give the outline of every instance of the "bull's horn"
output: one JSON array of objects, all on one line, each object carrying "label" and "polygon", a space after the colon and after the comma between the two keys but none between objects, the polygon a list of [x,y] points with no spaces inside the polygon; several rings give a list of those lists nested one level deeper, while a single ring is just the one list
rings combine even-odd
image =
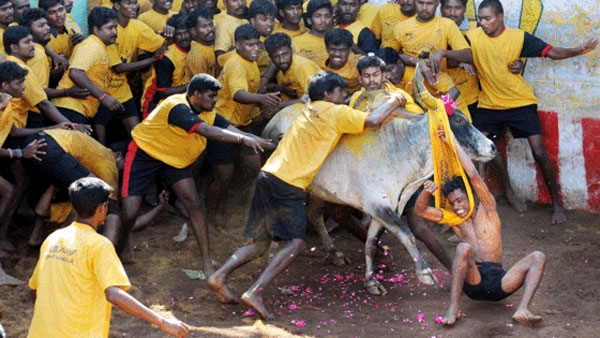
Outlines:
[{"label": "bull's horn", "polygon": [[426,111],[436,109],[437,107],[436,99],[427,89],[424,84],[424,78],[420,69],[419,63],[418,65],[417,63],[415,77],[414,83],[415,81],[415,98],[420,106]]}]

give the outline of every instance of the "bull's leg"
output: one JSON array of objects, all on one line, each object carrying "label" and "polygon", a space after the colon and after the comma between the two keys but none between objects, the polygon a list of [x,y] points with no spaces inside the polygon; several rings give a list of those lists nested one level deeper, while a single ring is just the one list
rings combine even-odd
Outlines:
[{"label": "bull's leg", "polygon": [[364,286],[369,293],[375,295],[383,295],[387,294],[387,291],[383,285],[376,279],[374,274],[373,259],[377,250],[378,236],[383,228],[382,224],[374,219],[372,219],[368,229],[367,239],[365,242],[365,258],[366,262],[365,271],[365,281]]},{"label": "bull's leg", "polygon": [[309,197],[309,201],[307,205],[307,217],[319,235],[322,244],[327,253],[328,257],[335,266],[344,266],[350,263],[350,260],[344,256],[342,252],[337,250],[333,241],[326,228],[323,215],[323,210],[326,202],[318,199]]},{"label": "bull's leg", "polygon": [[411,256],[414,262],[418,279],[423,283],[427,285],[432,285],[436,283],[437,279],[421,255],[416,245],[415,238],[409,227],[398,217],[392,209],[388,209],[386,208],[384,212],[380,214],[381,218],[386,229],[397,237],[405,247]]}]

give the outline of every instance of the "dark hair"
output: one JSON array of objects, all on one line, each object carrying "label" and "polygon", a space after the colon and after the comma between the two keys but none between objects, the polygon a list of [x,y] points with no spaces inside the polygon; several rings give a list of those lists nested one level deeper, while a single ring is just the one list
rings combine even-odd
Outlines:
[{"label": "dark hair", "polygon": [[304,1],[300,0],[276,0],[277,9],[280,10],[285,10],[285,7],[289,6],[298,5],[302,5]]},{"label": "dark hair", "polygon": [[338,87],[344,89],[348,87],[348,83],[339,75],[337,73],[326,71],[319,71],[310,79],[309,83],[309,87],[308,91],[311,101],[323,100],[324,98],[325,92],[331,93]]},{"label": "dark hair", "polygon": [[[459,0],[464,7],[466,7],[468,0]],[[443,6],[450,0],[440,0],[440,5]]]},{"label": "dark hair", "polygon": [[386,47],[379,49],[376,53],[377,57],[378,57],[387,65],[392,65],[397,63],[400,58],[397,52],[397,51],[390,47]]},{"label": "dark hair", "polygon": [[187,96],[191,96],[195,91],[202,93],[212,90],[217,91],[223,88],[217,79],[210,75],[204,73],[200,73],[193,76],[187,87]]},{"label": "dark hair", "polygon": [[209,8],[205,7],[198,7],[187,16],[187,26],[191,28],[196,27],[199,16],[207,20],[213,20],[213,16],[214,16],[212,12]]},{"label": "dark hair", "polygon": [[362,70],[363,70],[370,67],[379,67],[382,72],[386,70],[385,69],[386,63],[380,58],[374,55],[368,55],[362,59],[357,63],[357,67],[358,71],[362,74]]},{"label": "dark hair", "polygon": [[485,0],[481,2],[479,6],[479,11],[483,8],[490,8],[496,15],[503,14],[503,7],[500,1],[498,0]]},{"label": "dark hair", "polygon": [[48,8],[56,6],[57,4],[61,4],[62,6],[62,0],[39,0],[38,4],[38,8],[40,8],[46,11]]},{"label": "dark hair", "polygon": [[337,28],[333,28],[326,32],[324,39],[326,46],[331,45],[345,45],[350,48],[353,44],[353,36],[351,32],[345,29]]},{"label": "dark hair", "polygon": [[73,182],[68,189],[71,202],[76,213],[79,218],[91,218],[95,213],[97,208],[102,204],[107,202],[110,194],[113,190],[107,183],[100,179],[95,177],[84,177]]},{"label": "dark hair", "polygon": [[249,7],[248,18],[255,18],[258,14],[266,15],[271,15],[275,16],[277,13],[277,8],[271,0],[253,0]]},{"label": "dark hair", "polygon": [[6,61],[0,64],[0,83],[8,83],[17,80],[23,79],[28,74],[28,70],[24,69],[15,62],[11,61]]},{"label": "dark hair", "polygon": [[466,188],[464,183],[462,177],[458,176],[454,176],[451,180],[448,181],[443,185],[442,190],[442,194],[447,197],[449,194],[458,189],[459,189],[466,193]]},{"label": "dark hair", "polygon": [[280,33],[275,33],[269,36],[264,42],[265,50],[270,54],[283,47],[291,47],[292,40],[291,40],[290,36],[285,33],[278,32]]},{"label": "dark hair", "polygon": [[327,8],[329,11],[331,15],[333,11],[333,6],[329,0],[310,0],[307,6],[307,10],[306,12],[307,18],[311,18],[314,13],[318,10],[322,8]]},{"label": "dark hair", "polygon": [[10,26],[6,28],[3,37],[3,42],[5,51],[7,55],[12,55],[11,46],[12,44],[18,45],[19,41],[25,38],[29,35],[31,35],[30,29],[26,26]]},{"label": "dark hair", "polygon": [[92,9],[88,16],[88,31],[91,35],[93,32],[93,28],[100,28],[106,24],[113,20],[117,21],[119,17],[117,12],[115,10],[100,6],[97,6]]},{"label": "dark hair", "polygon": [[193,27],[197,24],[195,22],[190,27],[189,23],[191,23],[188,19],[188,15],[186,14],[179,13],[172,16],[167,20],[166,24],[170,26],[174,27],[175,30],[182,29],[187,29],[191,27]]},{"label": "dark hair", "polygon": [[43,9],[37,8],[28,8],[23,12],[19,21],[19,25],[24,26],[31,27],[32,23],[41,19],[45,19],[45,12]]},{"label": "dark hair", "polygon": [[234,35],[234,40],[235,42],[239,42],[248,40],[253,39],[260,39],[260,33],[257,28],[250,24],[245,24],[236,28]]},{"label": "dark hair", "polygon": [[8,0],[0,0],[0,6],[2,6],[6,4],[7,3],[11,3],[12,5],[12,1]]}]

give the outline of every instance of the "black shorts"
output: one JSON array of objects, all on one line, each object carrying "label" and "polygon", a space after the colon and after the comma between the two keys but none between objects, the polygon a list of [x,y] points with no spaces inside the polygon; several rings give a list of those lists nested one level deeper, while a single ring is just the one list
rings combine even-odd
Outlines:
[{"label": "black shorts", "polygon": [[493,139],[502,135],[503,129],[507,125],[510,129],[511,133],[514,138],[525,138],[533,135],[537,135],[541,134],[541,129],[537,112],[537,104],[530,105],[506,110],[495,110],[483,108],[479,108],[472,113],[473,123],[480,131],[489,133],[489,137]]},{"label": "black shorts", "polygon": [[513,293],[507,293],[502,290],[501,285],[501,281],[506,273],[502,266],[502,264],[498,263],[482,262],[484,263],[477,262],[476,264],[481,277],[481,282],[477,285],[471,285],[465,282],[463,286],[463,292],[471,299],[476,300],[499,301],[511,295]]},{"label": "black shorts", "polygon": [[249,238],[267,239],[271,238],[275,241],[292,239],[296,238],[305,239],[307,222],[306,205],[307,197],[306,192],[301,189],[288,184],[271,174],[261,171],[257,178],[251,205],[249,217],[245,232],[245,236]]},{"label": "black shorts", "polygon": [[121,104],[125,107],[123,111],[112,111],[102,104],[100,106],[96,115],[93,119],[94,124],[98,124],[100,125],[107,126],[111,120],[116,119],[122,120],[127,118],[137,116],[139,119],[140,114],[136,105],[133,98]]},{"label": "black shorts", "polygon": [[30,111],[29,110],[26,124],[27,128],[44,128],[51,125],[55,124],[43,115],[40,113]]},{"label": "black shorts", "polygon": [[233,163],[238,150],[238,145],[232,143],[222,142],[212,140],[208,140],[206,148],[206,158],[210,164],[216,165],[221,164],[226,164]]},{"label": "black shorts", "polygon": [[35,140],[45,140],[47,145],[39,149],[47,154],[38,156],[43,160],[39,161],[33,159],[27,159],[23,161],[26,168],[38,177],[47,177],[51,183],[57,187],[66,189],[76,180],[90,175],[89,170],[77,161],[73,156],[68,153],[50,136],[42,132],[28,136],[25,140],[25,144],[28,144]]},{"label": "black shorts", "polygon": [[61,107],[57,107],[61,114],[71,122],[81,124],[90,124],[90,120],[84,115],[83,114],[71,109]]},{"label": "black shorts", "polygon": [[153,158],[146,153],[132,140],[129,145],[124,164],[122,188],[122,197],[135,196],[142,196],[145,192],[146,187],[157,178],[168,187],[183,179],[193,177],[189,167],[178,169],[168,165],[161,161]]}]

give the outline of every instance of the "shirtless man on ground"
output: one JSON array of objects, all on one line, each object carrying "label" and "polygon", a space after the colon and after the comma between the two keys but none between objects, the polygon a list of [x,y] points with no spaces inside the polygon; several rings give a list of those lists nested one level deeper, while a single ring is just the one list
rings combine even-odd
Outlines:
[{"label": "shirtless man on ground", "polygon": [[[446,325],[452,325],[460,316],[458,308],[462,290],[473,300],[500,301],[524,286],[523,296],[512,318],[518,322],[538,322],[542,320],[541,316],[531,313],[528,307],[542,277],[545,264],[545,255],[539,251],[534,251],[518,262],[507,271],[502,268],[502,253],[501,222],[497,212],[495,200],[469,158],[458,143],[456,145],[459,159],[479,200],[471,217],[453,229],[460,241],[452,265],[451,299],[449,308],[442,322]],[[427,181],[416,203],[415,212],[420,217],[437,222],[442,221],[444,214],[453,213],[461,217],[467,216],[470,206],[463,180],[459,177],[455,177],[444,185],[442,192],[450,202],[452,210],[443,210],[429,206],[430,196],[437,190],[437,185],[431,181]],[[444,130],[438,130],[436,134],[445,140]]]}]

